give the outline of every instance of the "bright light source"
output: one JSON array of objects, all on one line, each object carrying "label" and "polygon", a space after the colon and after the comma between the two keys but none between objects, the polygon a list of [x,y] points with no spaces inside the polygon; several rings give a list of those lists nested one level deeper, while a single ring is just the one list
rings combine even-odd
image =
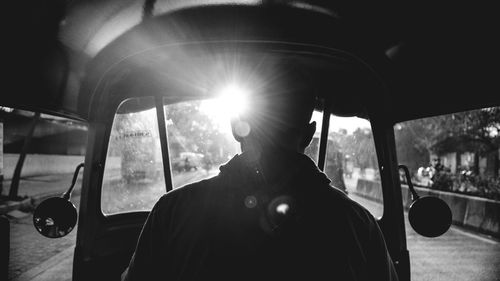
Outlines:
[{"label": "bright light source", "polygon": [[203,101],[201,104],[200,110],[206,113],[210,117],[215,119],[221,127],[229,126],[230,119],[243,113],[247,110],[248,104],[248,91],[244,88],[235,83],[232,83],[220,88],[216,93],[216,97],[212,99]]},{"label": "bright light source", "polygon": [[226,112],[224,113],[230,117],[233,117],[243,113],[244,113],[245,109],[246,111],[248,94],[247,90],[243,88],[236,84],[229,84],[221,89],[215,101],[219,104],[220,110]]}]

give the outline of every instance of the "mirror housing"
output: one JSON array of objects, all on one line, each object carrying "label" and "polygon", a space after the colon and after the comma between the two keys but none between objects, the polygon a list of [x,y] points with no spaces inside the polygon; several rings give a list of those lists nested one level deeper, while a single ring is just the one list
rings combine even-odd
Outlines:
[{"label": "mirror housing", "polygon": [[38,232],[44,236],[50,238],[58,238],[68,235],[74,228],[77,221],[77,211],[75,206],[70,201],[60,197],[52,197],[45,200],[38,205],[33,215],[33,223]]},{"label": "mirror housing", "polygon": [[416,192],[413,186],[408,168],[404,165],[399,165],[399,169],[404,171],[406,180],[410,191],[412,195],[412,203],[409,208],[408,215],[408,219],[413,229],[419,234],[426,237],[431,237],[431,238],[440,236],[448,231],[452,223],[452,212],[448,205],[440,198],[432,196],[426,196],[420,197]]},{"label": "mirror housing", "polygon": [[35,210],[33,216],[33,223],[36,230],[45,237],[52,238],[58,238],[63,237],[70,233],[74,228],[76,224],[78,215],[77,210],[73,203],[70,201],[72,192],[74,187],[80,170],[84,165],[83,162],[76,167],[70,188],[60,197],[52,197],[45,200],[38,205]]},{"label": "mirror housing", "polygon": [[422,236],[429,237],[437,237],[447,232],[452,223],[452,213],[449,207],[442,199],[431,196],[424,196],[417,199],[410,205],[408,213],[408,219],[413,229]]}]

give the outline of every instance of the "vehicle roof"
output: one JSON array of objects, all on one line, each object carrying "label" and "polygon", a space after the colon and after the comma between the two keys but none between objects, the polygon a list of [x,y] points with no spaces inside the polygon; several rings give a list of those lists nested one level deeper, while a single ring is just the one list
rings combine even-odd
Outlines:
[{"label": "vehicle roof", "polygon": [[[107,79],[121,77],[121,90],[135,86],[149,86],[149,90],[165,93],[165,89],[152,87],[158,79],[166,79],[162,74],[151,74],[158,70],[158,65],[151,62],[167,49],[174,56],[180,51],[166,46],[191,44],[189,49],[195,53],[208,46],[222,47],[212,41],[231,41],[231,52],[244,45],[258,46],[261,53],[298,56],[315,71],[332,71],[340,76],[332,86],[332,75],[321,75],[323,91],[328,93],[337,113],[344,115],[362,115],[367,109],[372,114],[385,115],[389,123],[499,104],[494,72],[497,61],[493,40],[495,17],[489,15],[488,9],[477,10],[470,6],[436,4],[431,6],[411,7],[396,1],[314,1],[135,1],[131,0],[83,1],[64,1],[60,0],[40,9],[40,2],[32,1],[24,10],[28,21],[16,24],[14,29],[20,38],[14,45],[14,61],[11,69],[13,88],[18,90],[0,98],[0,105],[36,110],[88,121],[91,105],[98,102],[104,94],[101,90]],[[180,24],[192,34],[183,30],[172,30]],[[138,74],[134,81],[124,72]],[[266,8],[274,11],[262,13]],[[342,91],[335,90],[340,84]],[[359,63],[344,63],[353,60]]]}]

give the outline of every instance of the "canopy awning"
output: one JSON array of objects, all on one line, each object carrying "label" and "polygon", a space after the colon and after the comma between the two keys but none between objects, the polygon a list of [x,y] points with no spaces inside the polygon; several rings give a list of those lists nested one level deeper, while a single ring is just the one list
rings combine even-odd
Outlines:
[{"label": "canopy awning", "polygon": [[[116,64],[145,48],[156,49],[162,44],[186,43],[197,38],[212,40],[223,33],[224,39],[231,33],[238,40],[250,34],[263,33],[262,39],[293,43],[287,46],[312,43],[329,48],[333,45],[340,51],[346,51],[367,60],[371,57],[388,58],[389,70],[384,68],[391,81],[391,90],[373,99],[389,113],[392,122],[499,104],[498,87],[495,82],[497,59],[492,38],[495,17],[489,15],[486,9],[473,14],[474,7],[467,6],[436,4],[431,7],[409,7],[395,1],[369,1],[362,3],[347,1],[253,1],[144,1],[122,0],[92,1],[28,1],[27,6],[17,9],[24,13],[13,13],[13,36],[7,85],[9,90],[1,94],[0,105],[45,112],[86,121],[92,101],[93,87],[97,87],[106,73],[95,73]],[[281,9],[295,8],[295,23],[277,18],[270,18],[265,22],[251,23],[250,8],[265,9],[273,5]],[[189,31],[177,32],[173,38],[161,38],[176,24],[171,18],[187,16],[180,21]],[[138,68],[129,70],[139,74],[157,70],[158,64],[141,63]],[[232,8],[221,12],[212,8],[221,4],[232,4]],[[150,52],[136,58],[151,59],[159,52]],[[373,100],[365,95],[360,95],[359,103]],[[137,41],[130,45],[118,45],[132,42],[132,35]],[[151,19],[143,21],[144,14],[151,15]],[[337,43],[347,37],[352,41]],[[209,30],[209,26],[215,27],[218,23],[217,29]]]}]

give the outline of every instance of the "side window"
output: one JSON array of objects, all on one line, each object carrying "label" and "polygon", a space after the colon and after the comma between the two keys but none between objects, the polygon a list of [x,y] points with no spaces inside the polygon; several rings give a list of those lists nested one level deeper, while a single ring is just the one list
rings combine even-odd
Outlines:
[{"label": "side window", "polygon": [[116,213],[136,211],[150,210],[161,195],[166,192],[161,150],[158,129],[156,110],[154,106],[154,99],[149,97],[125,100],[119,107],[115,115],[110,136],[102,186],[101,210],[107,215]]},{"label": "side window", "polygon": [[214,176],[219,173],[219,166],[227,162],[234,156],[240,152],[240,147],[232,135],[229,116],[226,115],[224,110],[219,110],[220,103],[217,99],[190,101],[165,105],[168,142],[173,184],[173,188],[177,188],[190,183]]},{"label": "side window", "polygon": [[[495,280],[499,277],[500,255],[500,246],[497,240],[490,239],[488,235],[500,237],[499,225],[500,195],[500,107],[495,107],[438,116],[399,123],[394,126],[398,163],[408,166],[412,177],[412,182],[419,194],[438,197],[444,200],[452,210],[453,226],[441,237],[429,238],[417,234],[406,220],[407,243],[410,254],[412,280]],[[408,210],[411,200],[407,185],[402,183],[403,206]]]},{"label": "side window", "polygon": [[395,125],[396,148],[399,163],[407,165],[412,173],[412,183],[420,188],[478,197],[494,200],[500,200],[499,180],[500,164],[499,160],[500,148],[500,107],[472,111],[460,112],[452,114],[402,122]]},{"label": "side window", "polygon": [[362,205],[370,211],[374,217],[381,217],[383,213],[383,201],[379,170],[374,141],[369,120],[353,117],[340,117],[331,115],[325,166],[325,172],[332,181],[332,185],[342,190],[346,191],[349,197]]},{"label": "side window", "polygon": [[322,116],[323,116],[322,112],[314,110],[313,115],[312,114],[311,122],[314,121],[316,122],[316,131],[315,135],[310,144],[305,150],[304,153],[308,156],[316,163],[318,162],[319,154],[319,146],[322,124]]}]

